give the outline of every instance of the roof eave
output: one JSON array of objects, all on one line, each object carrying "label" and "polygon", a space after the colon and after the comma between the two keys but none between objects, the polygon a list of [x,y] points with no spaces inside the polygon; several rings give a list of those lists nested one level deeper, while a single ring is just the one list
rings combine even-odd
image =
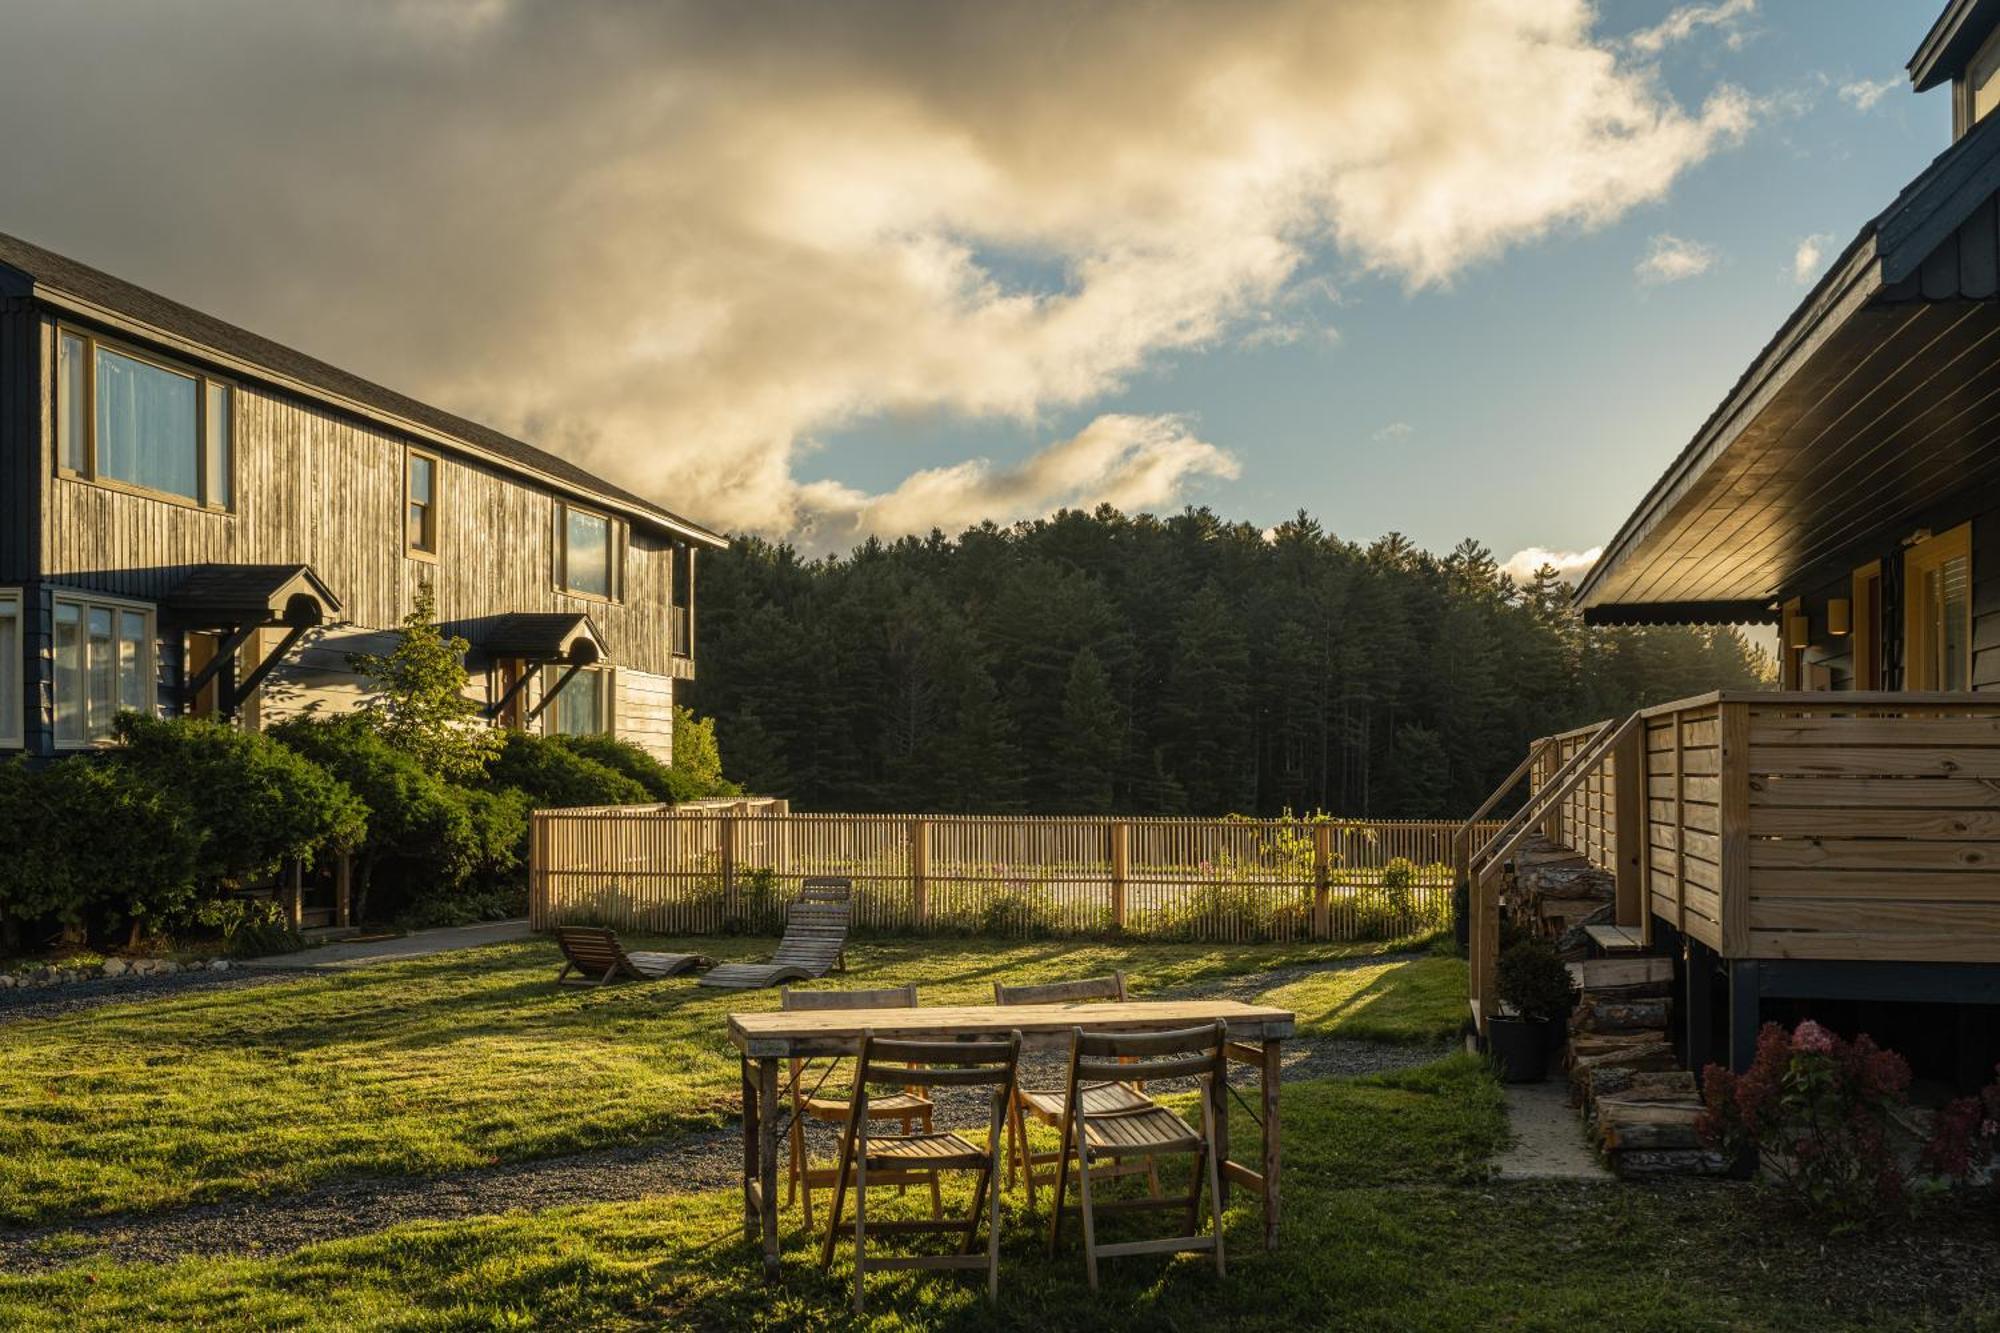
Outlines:
[{"label": "roof eave", "polygon": [[1883,268],[1873,223],[1858,236],[1772,340],[1695,437],[1626,520],[1576,590],[1574,603],[1585,611],[1605,602],[1605,585],[1622,560],[1654,527],[1674,501],[1693,483],[1810,356],[1827,335],[1883,287]]},{"label": "roof eave", "polygon": [[1954,77],[1971,52],[1962,49],[1969,39],[1966,35],[1968,21],[1980,6],[1982,0],[1951,0],[1928,31],[1906,66],[1915,92],[1927,91]]},{"label": "roof eave", "polygon": [[483,447],[463,437],[445,432],[226,352],[38,281],[31,288],[35,301],[174,350],[245,378],[257,380],[454,452],[477,459],[503,473],[530,478],[556,492],[616,512],[619,516],[711,549],[726,549],[729,539],[706,528],[572,483]]}]

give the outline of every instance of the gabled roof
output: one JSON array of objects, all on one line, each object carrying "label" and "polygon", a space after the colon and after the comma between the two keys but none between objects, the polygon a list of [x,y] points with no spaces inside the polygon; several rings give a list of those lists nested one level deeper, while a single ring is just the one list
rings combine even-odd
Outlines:
[{"label": "gabled roof", "polygon": [[167,605],[219,625],[291,622],[306,608],[294,606],[294,599],[306,598],[317,613],[307,624],[327,620],[340,611],[340,601],[308,564],[229,564],[215,563],[198,566],[165,599]]},{"label": "gabled roof", "polygon": [[366,380],[317,359],[34,244],[0,232],[0,264],[30,282],[33,297],[84,317],[135,326],[134,333],[170,345],[184,343],[189,354],[219,362],[246,378],[264,380],[497,465],[501,470],[543,481],[554,489],[595,501],[645,525],[663,529],[687,541],[714,547],[727,545],[724,537],[595,475],[557,455]]},{"label": "gabled roof", "polygon": [[[1938,273],[1937,259],[2000,189],[2000,115],[1982,120],[1906,187],[1892,204],[1865,226],[1742,375],[1719,406],[1625,522],[1577,591],[1577,602],[1595,621],[1612,622],[1616,606],[1712,603],[1732,616],[1773,592],[1767,573],[1745,562],[1716,561],[1744,537],[1749,519],[1711,522],[1695,511],[1734,502],[1747,513],[1756,489],[1781,481],[1775,461],[1741,454],[1776,454],[1788,435],[1817,405],[1837,392],[1858,400],[1866,388],[1919,365],[1914,359],[1887,364],[1879,353],[1895,339],[1940,359],[1955,346],[1962,353],[1991,317],[1989,310],[1965,312],[1940,298],[1929,315],[1920,308],[1936,286],[1958,294],[1993,296],[1993,262],[1986,263],[1985,292],[1969,290],[1969,272]],[[1863,417],[1856,407],[1838,428],[1855,433],[1892,417]],[[1817,438],[1821,454],[1847,447],[1848,434]],[[1932,371],[1960,375],[1966,367],[1941,360]],[[1812,450],[1798,443],[1798,468],[1813,462]],[[1963,324],[1950,341],[1934,326]],[[1866,410],[1885,414],[1890,410],[1878,402]]]},{"label": "gabled roof", "polygon": [[493,619],[479,630],[479,647],[490,659],[518,657],[539,661],[579,661],[584,665],[609,658],[609,647],[590,615],[578,612],[555,612],[547,613],[510,613]]}]

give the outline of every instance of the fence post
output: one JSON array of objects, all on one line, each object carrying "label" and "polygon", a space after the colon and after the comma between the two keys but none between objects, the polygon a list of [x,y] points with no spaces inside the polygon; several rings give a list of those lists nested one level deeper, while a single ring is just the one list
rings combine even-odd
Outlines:
[{"label": "fence post", "polygon": [[789,874],[791,869],[791,834],[789,802],[787,798],[774,798],[768,804],[767,813],[774,818],[769,826],[773,830],[775,843],[772,853],[776,871],[780,874]]},{"label": "fence post", "polygon": [[913,925],[920,930],[926,928],[929,920],[927,893],[930,853],[928,820],[920,817],[910,820],[908,825],[909,871]]},{"label": "fence post", "polygon": [[1331,934],[1330,907],[1330,882],[1332,826],[1322,820],[1313,825],[1314,904],[1313,911],[1313,928],[1316,938],[1325,939]]},{"label": "fence post", "polygon": [[737,847],[737,822],[732,812],[720,815],[719,857],[726,916],[737,917],[741,915],[736,897]]},{"label": "fence post", "polygon": [[303,858],[295,858],[291,861],[288,878],[286,913],[288,922],[292,929],[297,930],[303,926]]},{"label": "fence post", "polygon": [[1128,916],[1127,882],[1129,873],[1129,826],[1124,820],[1114,820],[1108,824],[1111,908],[1112,923],[1115,929],[1122,931],[1126,928]]}]

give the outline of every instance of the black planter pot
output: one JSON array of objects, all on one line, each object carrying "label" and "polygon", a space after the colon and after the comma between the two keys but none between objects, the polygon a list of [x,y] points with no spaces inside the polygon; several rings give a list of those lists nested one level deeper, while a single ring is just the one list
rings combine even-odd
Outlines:
[{"label": "black planter pot", "polygon": [[1488,1021],[1489,1050],[1499,1065],[1503,1080],[1510,1083],[1532,1083],[1545,1081],[1548,1073],[1551,1022],[1546,1021],[1496,1017]]}]

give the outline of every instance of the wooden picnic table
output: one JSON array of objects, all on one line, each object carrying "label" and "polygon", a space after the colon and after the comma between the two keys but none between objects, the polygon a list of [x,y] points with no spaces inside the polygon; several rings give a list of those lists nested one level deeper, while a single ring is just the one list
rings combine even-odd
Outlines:
[{"label": "wooden picnic table", "polygon": [[1279,1207],[1279,1102],[1281,1041],[1293,1034],[1295,1016],[1291,1011],[1230,1000],[1186,1000],[1003,1006],[975,1005],[732,1013],[728,1021],[729,1038],[741,1054],[744,1151],[745,1241],[762,1241],[767,1280],[776,1280],[779,1265],[778,1190],[781,1071],[792,1058],[852,1056],[858,1052],[860,1035],[941,1040],[1022,1033],[1023,1050],[1068,1050],[1072,1031],[1156,1031],[1191,1027],[1221,1019],[1226,1023],[1229,1059],[1257,1067],[1262,1142],[1257,1167],[1231,1160],[1228,1130],[1228,1088],[1210,1089],[1220,1138],[1221,1189],[1225,1199],[1231,1182],[1261,1192],[1266,1248],[1276,1246]]}]

